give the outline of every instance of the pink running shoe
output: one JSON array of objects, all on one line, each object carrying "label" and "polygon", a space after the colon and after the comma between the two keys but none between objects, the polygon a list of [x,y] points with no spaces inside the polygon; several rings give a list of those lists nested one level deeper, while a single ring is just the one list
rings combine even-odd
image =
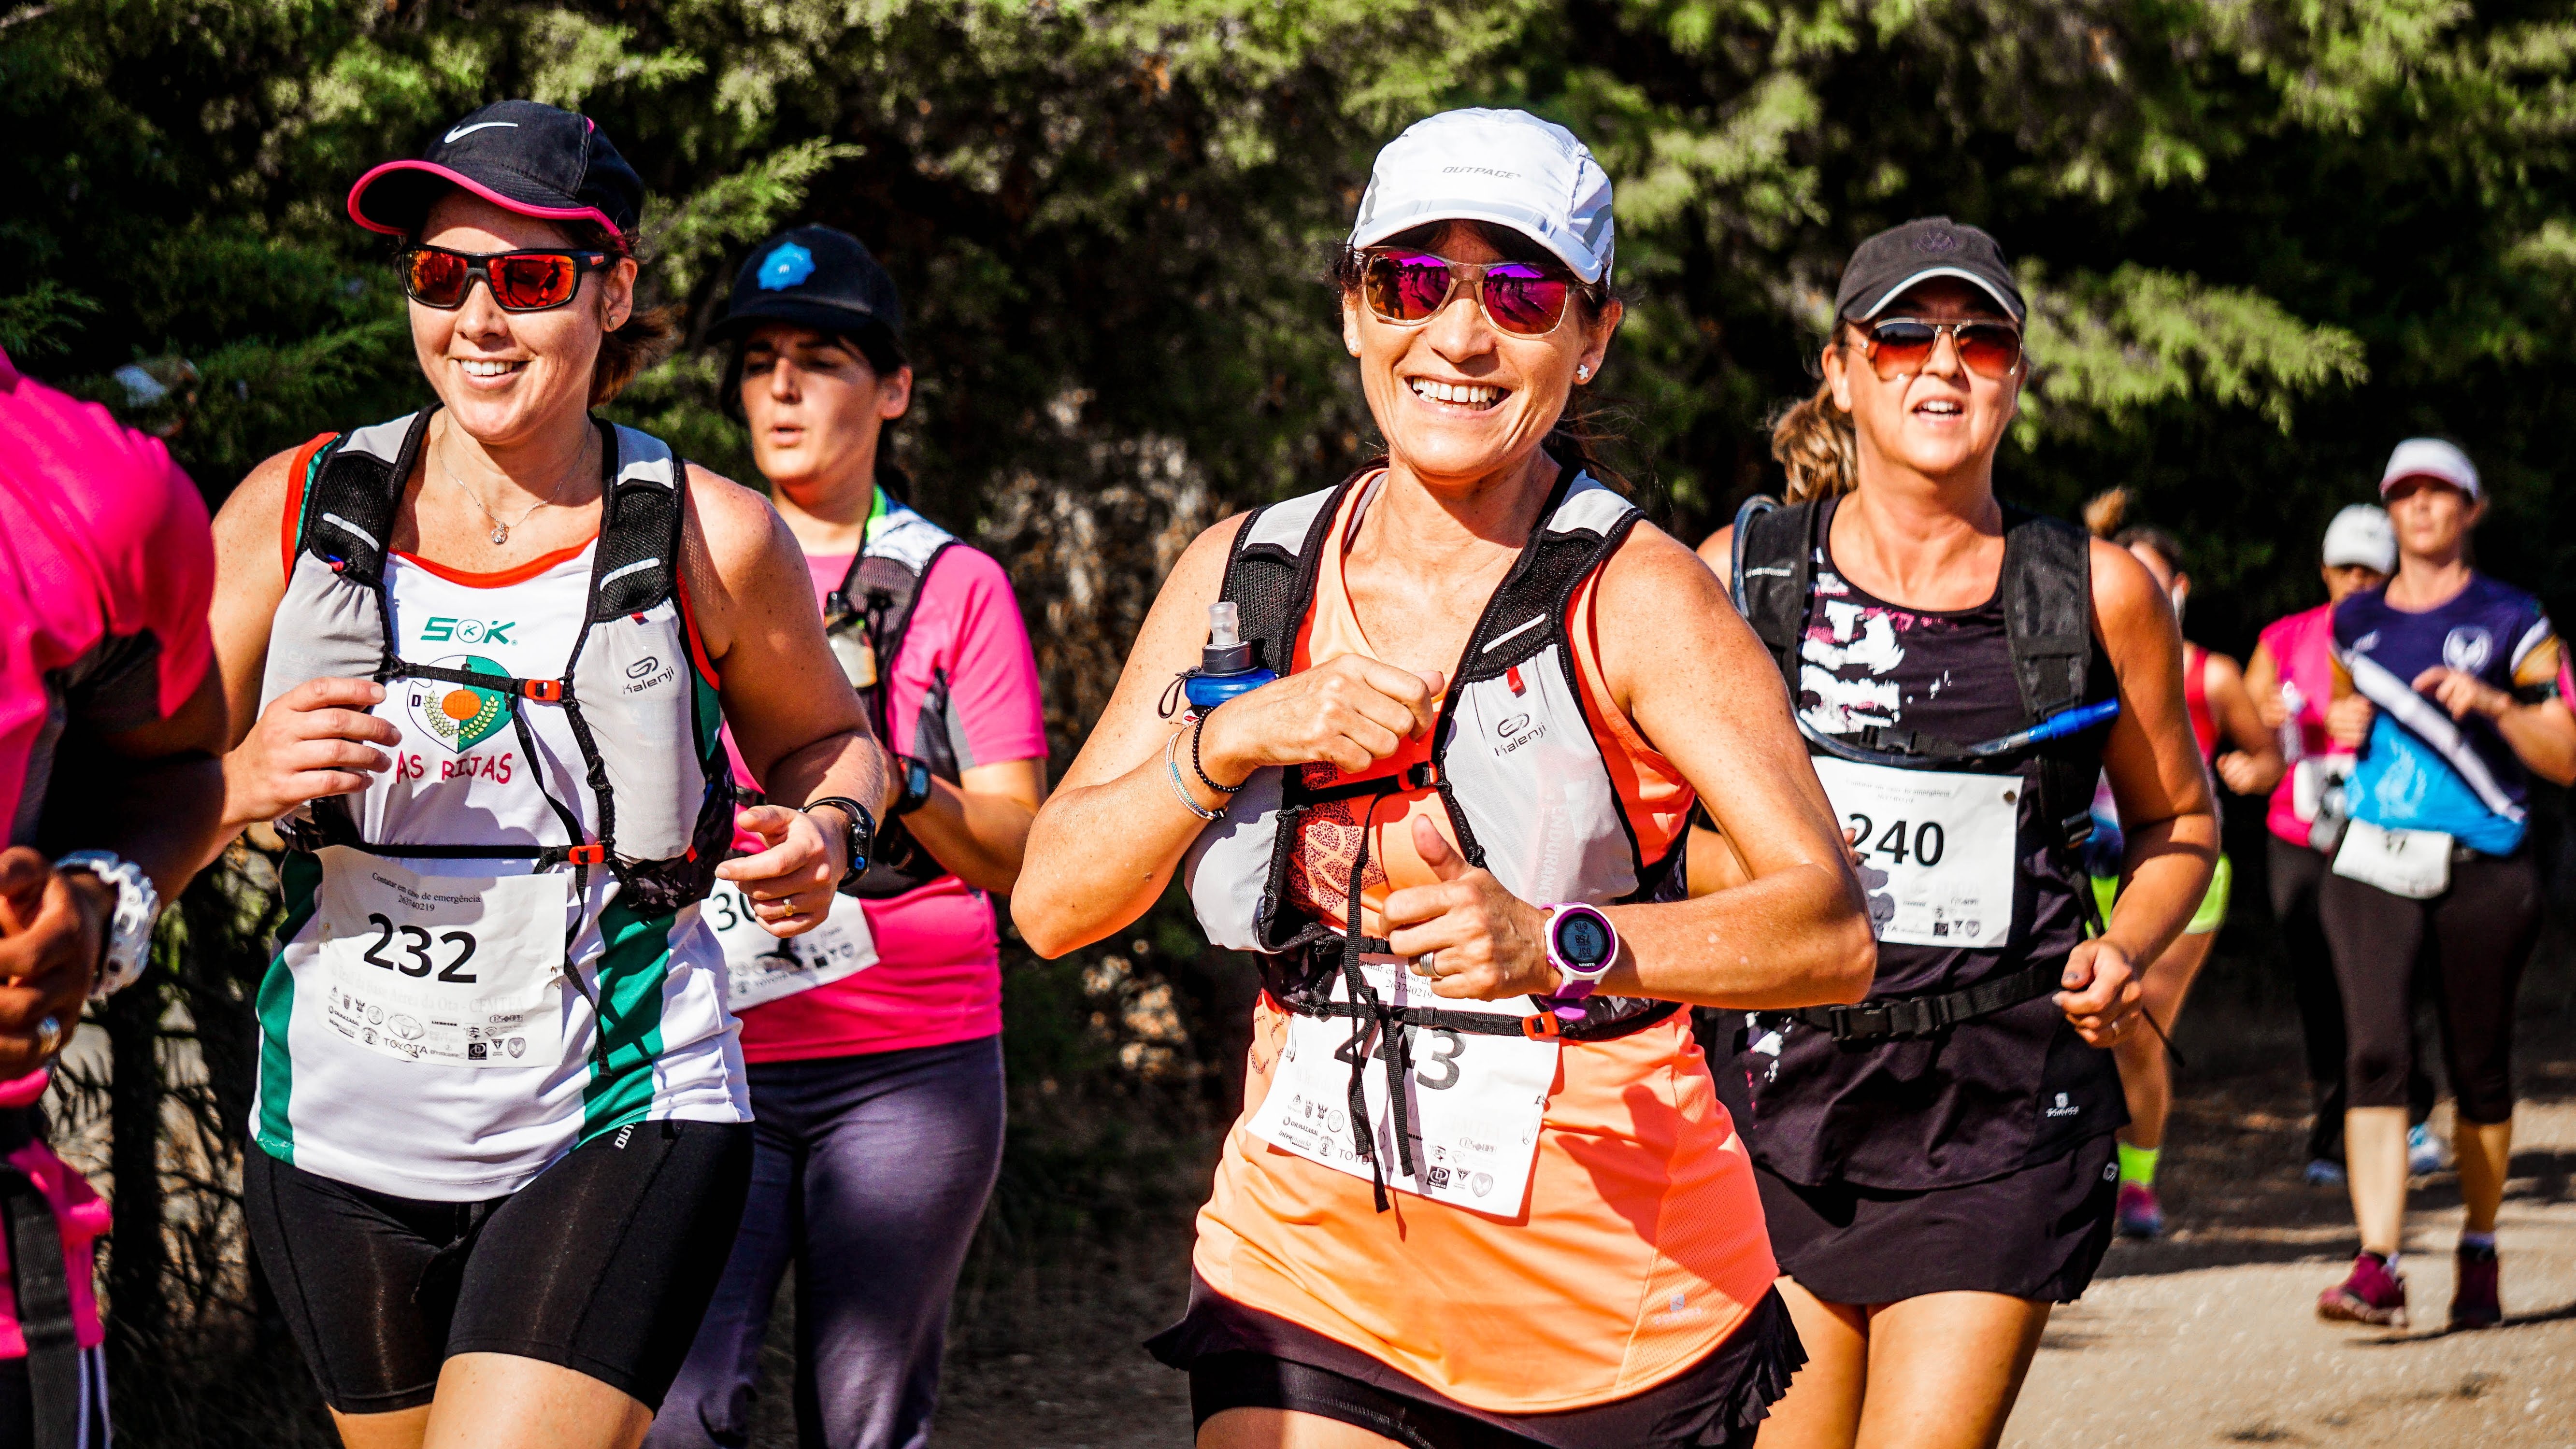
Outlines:
[{"label": "pink running shoe", "polygon": [[2343,1282],[2321,1293],[2316,1308],[2321,1319],[2344,1321],[2400,1328],[2407,1326],[2406,1290],[2403,1278],[2390,1271],[2384,1258],[2366,1251],[2357,1256],[2350,1274]]},{"label": "pink running shoe", "polygon": [[2137,1182],[2124,1182],[2118,1188],[2115,1225],[2118,1236],[2139,1239],[2155,1239],[2163,1235],[2166,1220],[2151,1186]]},{"label": "pink running shoe", "polygon": [[2464,1246],[2458,1250],[2456,1287],[2450,1306],[2448,1328],[2453,1331],[2475,1330],[2494,1326],[2502,1321],[2499,1291],[2499,1263],[2494,1247],[2475,1248]]}]

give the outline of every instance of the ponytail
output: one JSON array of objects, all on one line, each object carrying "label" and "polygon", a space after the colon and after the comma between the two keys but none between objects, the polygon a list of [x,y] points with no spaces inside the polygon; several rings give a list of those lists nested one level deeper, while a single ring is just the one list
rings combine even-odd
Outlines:
[{"label": "ponytail", "polygon": [[1820,383],[1815,395],[1777,411],[1771,422],[1771,453],[1786,471],[1785,501],[1792,505],[1850,492],[1857,484],[1857,458],[1855,430],[1850,414],[1835,401],[1829,383]]}]

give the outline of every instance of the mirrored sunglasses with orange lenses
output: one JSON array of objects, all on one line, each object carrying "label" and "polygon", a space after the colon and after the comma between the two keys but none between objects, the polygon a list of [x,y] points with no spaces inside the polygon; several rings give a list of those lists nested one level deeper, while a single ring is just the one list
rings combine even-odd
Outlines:
[{"label": "mirrored sunglasses with orange lenses", "polygon": [[1486,317],[1498,330],[1520,337],[1540,337],[1552,332],[1562,320],[1575,285],[1571,276],[1517,260],[1482,265],[1457,263],[1429,253],[1370,252],[1363,265],[1362,291],[1373,313],[1385,322],[1413,325],[1427,320],[1448,304],[1462,285],[1475,294]]},{"label": "mirrored sunglasses with orange lenses", "polygon": [[1881,381],[1920,373],[1928,365],[1942,334],[1949,334],[1961,362],[1970,372],[1997,382],[2011,377],[2023,358],[2022,332],[2007,324],[1986,321],[1932,322],[1907,318],[1889,318],[1869,324],[1865,331],[1864,353]]},{"label": "mirrored sunglasses with orange lenses", "polygon": [[574,298],[584,272],[607,270],[614,260],[612,253],[599,251],[527,250],[492,253],[467,253],[422,244],[403,251],[399,262],[406,296],[436,309],[451,310],[463,305],[474,279],[481,277],[499,308],[511,312],[537,311],[562,306]]}]

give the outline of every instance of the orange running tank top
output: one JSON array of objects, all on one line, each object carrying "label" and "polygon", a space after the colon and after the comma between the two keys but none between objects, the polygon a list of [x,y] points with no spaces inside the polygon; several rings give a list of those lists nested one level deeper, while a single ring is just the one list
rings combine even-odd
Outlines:
[{"label": "orange running tank top", "polygon": [[[1507,1219],[1401,1192],[1378,1214],[1369,1182],[1273,1148],[1246,1127],[1268,1092],[1289,1018],[1265,995],[1256,1011],[1243,1114],[1229,1134],[1199,1226],[1194,1267],[1214,1291],[1355,1348],[1462,1403],[1500,1413],[1538,1413],[1587,1407],[1643,1392],[1693,1365],[1724,1341],[1771,1286],[1776,1272],[1749,1163],[1683,1013],[1623,1038],[1564,1046],[1540,1131],[1533,1182],[1521,1216]],[[1290,890],[1326,922],[1343,925],[1351,863],[1364,827],[1371,847],[1361,895],[1367,932],[1382,933],[1374,908],[1386,892],[1436,880],[1411,844],[1410,819],[1423,815],[1456,843],[1436,791],[1425,788],[1368,801],[1303,822]],[[1645,860],[1661,859],[1685,829],[1692,789],[1613,707],[1598,662],[1594,577],[1576,590],[1566,623],[1578,657],[1583,703]],[[1314,604],[1295,649],[1300,670],[1348,653],[1373,654],[1349,602],[1341,561],[1372,488],[1357,490],[1320,563]],[[1394,773],[1428,754],[1420,740],[1368,774]]]}]

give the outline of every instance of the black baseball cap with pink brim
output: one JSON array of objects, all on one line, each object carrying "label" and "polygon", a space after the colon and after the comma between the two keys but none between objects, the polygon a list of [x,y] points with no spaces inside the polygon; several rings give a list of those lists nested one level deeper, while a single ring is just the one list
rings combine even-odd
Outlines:
[{"label": "black baseball cap with pink brim", "polygon": [[529,100],[505,100],[475,111],[450,126],[415,160],[389,161],[370,170],[352,187],[347,204],[351,219],[371,230],[398,236],[417,235],[431,206],[452,188],[461,189],[514,213],[544,220],[593,223],[631,246],[643,202],[643,182],[593,120]]}]

